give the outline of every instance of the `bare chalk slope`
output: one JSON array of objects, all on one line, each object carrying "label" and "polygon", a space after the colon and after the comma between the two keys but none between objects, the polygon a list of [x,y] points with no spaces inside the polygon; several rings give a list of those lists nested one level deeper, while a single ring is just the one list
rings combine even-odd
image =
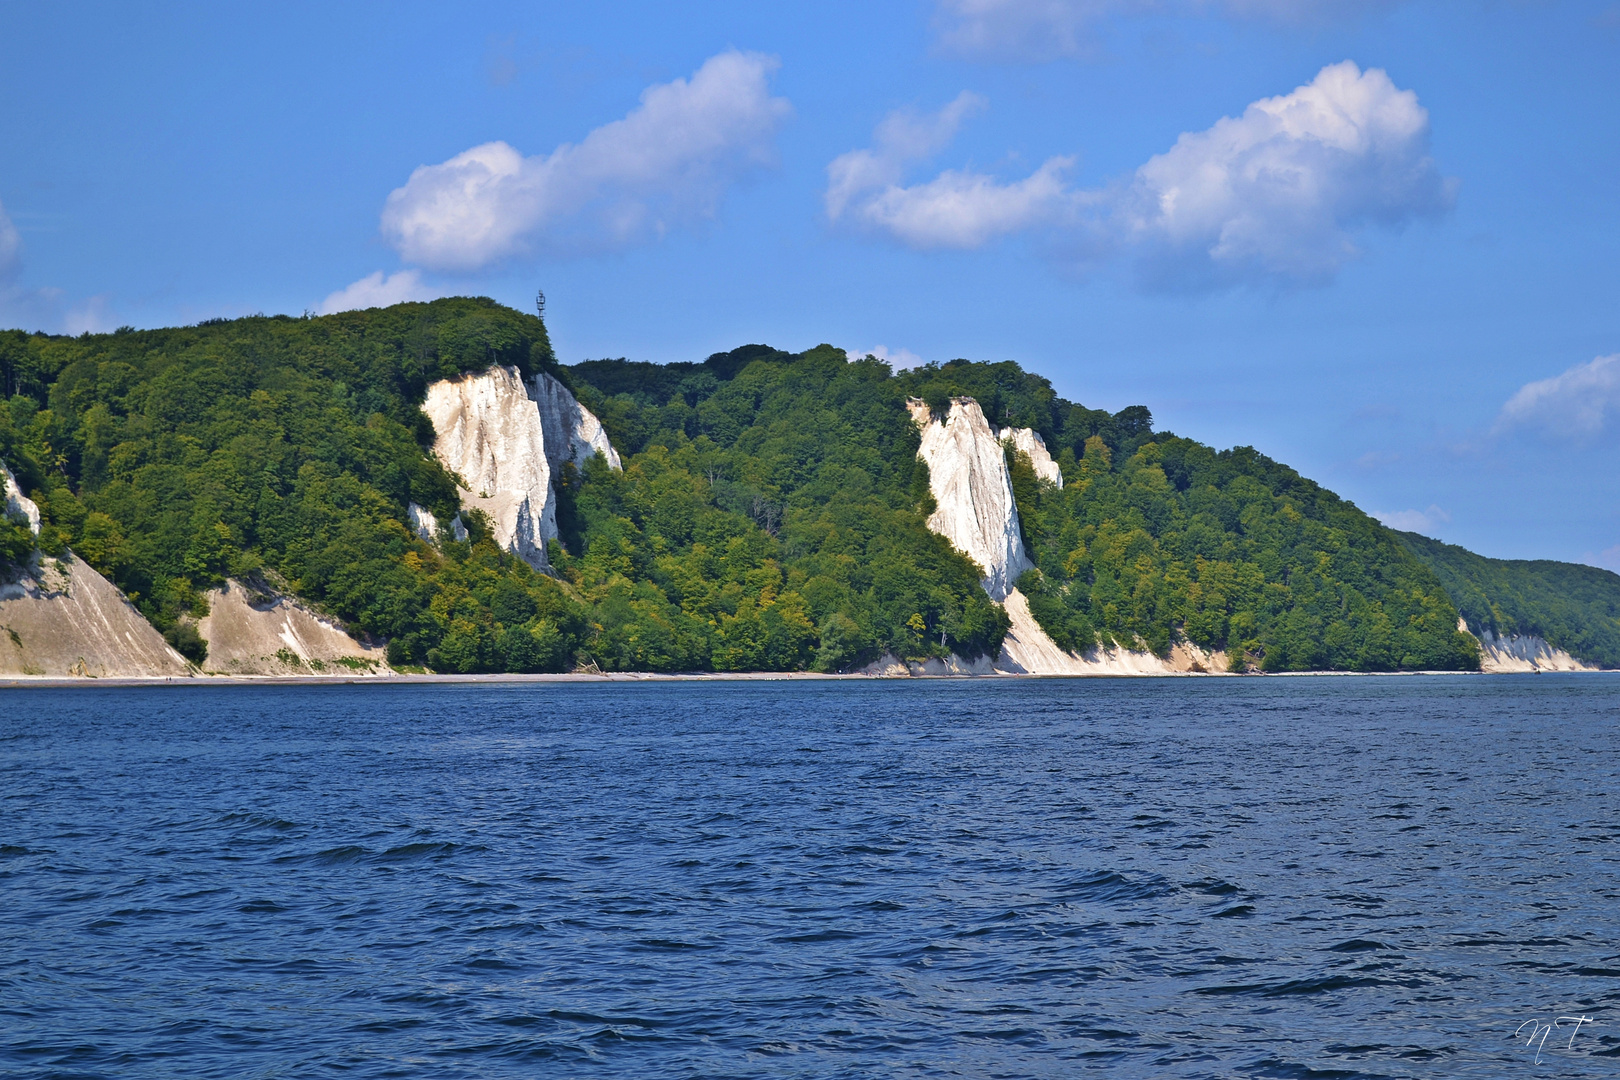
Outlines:
[{"label": "bare chalk slope", "polygon": [[41,557],[33,570],[0,587],[0,673],[16,675],[115,677],[186,676],[192,669],[114,585],[73,554],[64,559]]},{"label": "bare chalk slope", "polygon": [[210,673],[230,675],[278,675],[320,673],[349,674],[385,674],[389,672],[383,647],[354,640],[341,626],[291,597],[266,594],[232,579],[221,588],[208,592],[210,613],[201,620],[197,629],[209,646],[204,668]]}]

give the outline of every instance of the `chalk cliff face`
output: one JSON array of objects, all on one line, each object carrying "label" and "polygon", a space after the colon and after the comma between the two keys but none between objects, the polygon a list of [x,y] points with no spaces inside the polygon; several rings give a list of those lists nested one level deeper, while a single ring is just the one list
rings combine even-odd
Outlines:
[{"label": "chalk cliff face", "polygon": [[[1487,629],[1477,636],[1481,653],[1481,670],[1486,673],[1506,673],[1600,671],[1601,667],[1578,659],[1566,651],[1552,646],[1538,635],[1513,635],[1499,638]],[[1471,633],[1464,620],[1459,619],[1458,628],[1461,632]]]},{"label": "chalk cliff face", "polygon": [[542,371],[531,381],[529,392],[537,407],[545,434],[546,455],[552,471],[560,471],[565,463],[580,468],[594,453],[601,452],[610,467],[616,470],[622,469],[622,464],[598,418],[582,406],[560,382]]},{"label": "chalk cliff face", "polygon": [[349,636],[341,627],[290,597],[262,593],[232,579],[221,588],[208,591],[209,612],[197,627],[209,647],[204,666],[208,672],[230,675],[334,674],[357,675],[385,674],[389,672],[383,647],[360,642]]},{"label": "chalk cliff face", "polygon": [[1050,455],[1042,437],[1031,428],[1003,428],[999,436],[1001,440],[1011,442],[1014,450],[1028,454],[1031,460],[1038,478],[1052,483],[1060,490],[1063,486],[1063,479],[1060,469]]},{"label": "chalk cliff face", "polygon": [[919,454],[929,465],[931,491],[938,507],[928,521],[929,527],[979,564],[985,574],[983,585],[993,600],[1004,600],[1022,573],[1031,567],[1024,550],[1011,483],[1000,440],[976,401],[969,398],[954,399],[944,423],[934,420],[927,405],[916,398],[908,402],[913,418],[923,432]]},{"label": "chalk cliff face", "polygon": [[549,568],[544,545],[557,534],[542,421],[517,370],[494,365],[483,373],[435,382],[428,389],[422,409],[436,428],[435,455],[461,481],[463,503],[483,510],[491,519],[495,542],[539,569]]},{"label": "chalk cliff face", "polygon": [[[431,511],[413,502],[408,504],[407,514],[410,525],[420,538],[429,543],[436,543],[439,538],[439,524],[435,515]],[[466,540],[468,533],[458,513],[449,524],[451,534],[455,540]]]},{"label": "chalk cliff face", "polygon": [[931,490],[938,506],[927,525],[980,564],[985,571],[983,585],[992,598],[1003,602],[1012,626],[994,663],[968,664],[953,655],[950,661],[907,665],[886,657],[866,670],[875,675],[990,674],[1084,675],[1225,672],[1227,664],[1225,653],[1210,654],[1187,642],[1176,645],[1167,659],[1146,651],[1097,648],[1080,657],[1058,647],[1034,619],[1024,595],[1013,586],[1029,566],[1001,442],[1009,439],[1016,450],[1028,453],[1039,477],[1062,487],[1062,476],[1040,436],[1031,429],[992,429],[975,400],[956,398],[944,423],[935,421],[927,405],[916,398],[907,404],[923,435],[919,455],[929,464]]},{"label": "chalk cliff face", "polygon": [[[517,369],[495,366],[483,372],[435,382],[429,388],[422,408],[435,427],[434,454],[462,481],[462,503],[482,509],[491,519],[496,543],[518,555],[537,569],[549,570],[545,544],[557,536],[554,482],[565,462],[579,463],[600,449],[613,468],[622,467],[597,418],[587,410],[556,380],[543,372],[526,385]],[[420,534],[438,530],[432,514],[415,506],[412,523]]]},{"label": "chalk cliff face", "polygon": [[19,516],[26,519],[32,532],[37,536],[40,532],[41,522],[40,513],[36,504],[22,493],[9,469],[0,461],[0,514],[10,517]]},{"label": "chalk cliff face", "polygon": [[30,571],[0,586],[0,673],[18,675],[115,677],[188,676],[190,667],[114,585],[73,554],[64,559],[41,557]]}]

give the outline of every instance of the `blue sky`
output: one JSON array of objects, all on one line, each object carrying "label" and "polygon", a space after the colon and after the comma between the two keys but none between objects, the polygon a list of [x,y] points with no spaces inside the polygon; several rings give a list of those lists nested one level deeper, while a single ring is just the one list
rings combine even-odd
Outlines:
[{"label": "blue sky", "polygon": [[1221,446],[1252,444],[1389,520],[1493,555],[1620,563],[1620,2],[1319,0],[918,0],[909,4],[291,4],[274,9],[0,4],[0,324],[67,333],[478,292],[526,309],[541,286],[561,358],[693,359],[749,341],[800,349],[823,341],[895,359],[1015,359],[1088,407],[1150,406],[1160,426]]}]

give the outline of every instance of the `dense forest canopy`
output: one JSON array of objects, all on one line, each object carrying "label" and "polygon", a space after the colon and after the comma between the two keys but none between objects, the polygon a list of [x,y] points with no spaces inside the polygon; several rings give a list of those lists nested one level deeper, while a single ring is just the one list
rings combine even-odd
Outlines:
[{"label": "dense forest canopy", "polygon": [[[754,344],[698,362],[658,365],[610,359],[558,366],[541,320],[480,299],[462,298],[315,318],[256,317],[176,329],[62,337],[0,332],[0,452],[42,507],[44,549],[71,548],[114,580],[172,641],[191,649],[205,589],[229,576],[261,576],[311,600],[359,631],[388,638],[391,661],[457,671],[554,670],[575,664],[638,670],[845,670],[889,653],[908,658],[995,655],[1008,618],[978,587],[979,569],[924,525],[933,503],[906,398],[918,396],[942,414],[954,394],[975,397],[995,424],[1039,430],[1066,478],[1062,491],[1037,481],[1027,458],[1008,455],[1033,570],[1023,581],[1036,616],[1062,645],[1116,644],[1164,651],[1183,637],[1263,669],[1469,668],[1478,658],[1439,579],[1395,535],[1340,499],[1248,448],[1220,452],[1154,429],[1147,408],[1097,411],[1058,398],[1048,381],[1009,363],[954,362],[901,372],[825,345],[798,354]],[[453,482],[428,451],[434,433],[417,407],[430,381],[495,363],[552,371],[601,419],[625,465],[618,473],[598,458],[561,477],[553,579],[496,549],[475,513],[468,540],[425,544],[407,526],[406,504],[417,501],[445,520],[456,511]],[[0,534],[0,559],[16,560],[28,537]]]},{"label": "dense forest canopy", "polygon": [[1608,667],[1620,667],[1620,575],[1596,567],[1545,560],[1502,560],[1487,558],[1458,547],[1412,533],[1399,533],[1400,538],[1442,581],[1471,630],[1477,634],[1488,632],[1495,636],[1534,635],[1578,657]]}]

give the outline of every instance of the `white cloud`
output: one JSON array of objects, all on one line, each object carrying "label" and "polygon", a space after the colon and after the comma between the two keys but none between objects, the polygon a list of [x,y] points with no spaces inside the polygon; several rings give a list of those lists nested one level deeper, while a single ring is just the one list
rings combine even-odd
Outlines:
[{"label": "white cloud", "polygon": [[437,165],[419,166],[404,186],[389,194],[382,216],[382,232],[407,261],[431,268],[471,271],[512,257],[543,251],[577,251],[619,247],[661,236],[672,227],[714,215],[720,197],[732,183],[775,161],[774,136],[791,111],[787,100],[770,96],[768,82],[778,62],[758,54],[729,51],[708,59],[692,77],[649,87],[627,117],[591,131],[581,143],[560,146],[550,154],[525,157],[505,142],[484,143]]},{"label": "white cloud", "polygon": [[845,349],[846,356],[852,360],[864,358],[869,355],[887,363],[896,371],[919,367],[925,362],[922,357],[908,349],[902,348],[890,349],[885,346],[879,345],[864,349]]},{"label": "white cloud", "polygon": [[1000,236],[1071,217],[1080,199],[1064,184],[1063,173],[1072,163],[1072,158],[1052,158],[1023,180],[1004,182],[984,174],[947,169],[932,181],[908,187],[900,184],[908,166],[928,158],[948,145],[965,119],[987,107],[983,97],[965,91],[937,113],[919,114],[909,109],[892,112],[874,130],[873,147],[844,153],[829,164],[825,207],[830,221],[845,220],[889,235],[914,248],[976,248]]},{"label": "white cloud", "polygon": [[829,183],[825,198],[828,217],[833,220],[839,219],[854,199],[898,183],[903,177],[906,166],[925,159],[949,145],[964,119],[984,109],[987,103],[984,97],[964,90],[956,99],[936,113],[921,115],[910,109],[892,111],[874,130],[873,147],[849,152],[835,159],[827,168]]},{"label": "white cloud", "polygon": [[1219,284],[1266,278],[1308,282],[1326,280],[1358,253],[1348,231],[1361,224],[1399,225],[1411,219],[1443,213],[1453,201],[1455,185],[1443,177],[1428,154],[1429,118],[1413,92],[1398,90],[1385,72],[1346,61],[1325,67],[1312,82],[1288,94],[1253,102],[1239,118],[1223,118],[1206,131],[1181,135],[1174,147],[1140,167],[1120,200],[1119,238],[1140,252],[1150,279],[1162,284]]},{"label": "white cloud", "polygon": [[1450,513],[1438,506],[1432,504],[1425,510],[1406,510],[1390,512],[1381,512],[1375,511],[1371,514],[1387,527],[1399,530],[1426,533],[1431,532],[1452,520]]},{"label": "white cloud", "polygon": [[853,216],[915,248],[977,248],[998,237],[1065,220],[1071,214],[1079,197],[1066,188],[1062,174],[1073,163],[1071,158],[1052,158],[1026,179],[1005,183],[987,175],[947,170],[932,181],[911,187],[889,186],[868,196],[855,207]]},{"label": "white cloud", "polygon": [[1236,19],[1254,19],[1292,26],[1312,26],[1344,19],[1352,19],[1395,6],[1400,0],[938,0],[934,23],[939,42],[947,50],[970,58],[1035,63],[1096,53],[1095,28],[1116,16],[1143,15],[1197,16],[1212,11]]},{"label": "white cloud", "polygon": [[[1023,181],[1003,182],[985,175],[950,170],[910,188],[899,183],[912,156],[889,149],[893,141],[881,125],[872,149],[844,154],[829,166],[828,218],[854,220],[916,248],[978,247],[1000,236],[1037,229],[1054,248],[1126,255],[1137,264],[1144,282],[1155,288],[1195,289],[1264,282],[1309,283],[1326,281],[1358,253],[1350,231],[1367,224],[1394,226],[1448,209],[1455,191],[1428,155],[1428,116],[1411,91],[1398,90],[1382,70],[1362,71],[1348,61],[1324,68],[1308,86],[1251,104],[1238,118],[1223,118],[1206,131],[1183,134],[1170,150],[1149,160],[1126,181],[1096,191],[1071,187],[1063,177],[1073,159],[1054,156]],[[957,100],[932,123],[914,125],[949,137],[964,114]],[[930,151],[942,140],[915,140]]]},{"label": "white cloud", "polygon": [[318,313],[324,315],[345,311],[390,306],[398,303],[433,300],[447,293],[422,282],[419,270],[406,270],[385,276],[383,271],[379,270],[327,296],[320,305]]},{"label": "white cloud", "polygon": [[1529,383],[1522,387],[1504,404],[1496,425],[1497,433],[1520,427],[1538,428],[1550,435],[1572,438],[1590,437],[1599,433],[1613,413],[1620,412],[1620,353],[1576,365],[1554,377]]}]

